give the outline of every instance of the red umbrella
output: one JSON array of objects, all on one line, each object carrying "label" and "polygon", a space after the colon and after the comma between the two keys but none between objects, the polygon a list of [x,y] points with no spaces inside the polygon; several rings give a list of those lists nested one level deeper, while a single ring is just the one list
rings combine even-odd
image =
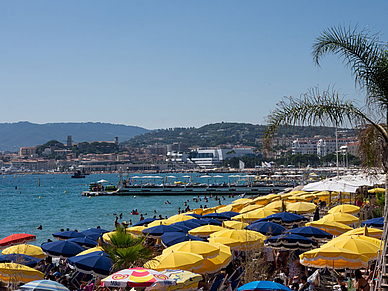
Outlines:
[{"label": "red umbrella", "polygon": [[0,240],[0,249],[1,249],[14,245],[22,244],[28,242],[34,241],[36,240],[36,236],[34,235],[24,233],[20,233],[18,234],[13,234]]}]

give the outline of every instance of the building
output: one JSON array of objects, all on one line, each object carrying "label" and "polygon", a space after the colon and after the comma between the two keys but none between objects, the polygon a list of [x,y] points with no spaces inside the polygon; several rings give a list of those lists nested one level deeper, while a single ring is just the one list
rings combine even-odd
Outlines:
[{"label": "building", "polygon": [[358,141],[357,139],[345,138],[347,139],[343,138],[342,139],[338,139],[338,141],[335,140],[337,139],[320,139],[317,143],[317,155],[320,156],[325,156],[331,153],[335,153],[337,150],[337,144],[338,146],[338,151],[342,146],[353,143],[357,143]]},{"label": "building", "polygon": [[67,148],[70,149],[72,148],[72,138],[71,134],[67,136]]},{"label": "building", "polygon": [[19,156],[34,156],[32,155],[36,154],[36,147],[21,147],[19,151]]},{"label": "building", "polygon": [[317,154],[317,140],[315,139],[297,139],[292,142],[292,154],[294,155],[301,154],[299,155],[312,154]]}]

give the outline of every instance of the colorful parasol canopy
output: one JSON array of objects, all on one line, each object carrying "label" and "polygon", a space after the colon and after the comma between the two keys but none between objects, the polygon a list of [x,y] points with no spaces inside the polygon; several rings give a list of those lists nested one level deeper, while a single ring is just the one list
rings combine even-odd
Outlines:
[{"label": "colorful parasol canopy", "polygon": [[18,283],[22,282],[25,283],[36,280],[43,279],[44,275],[43,273],[39,271],[34,269],[20,264],[12,263],[0,263],[0,280],[6,282],[14,283]]},{"label": "colorful parasol canopy", "polygon": [[209,243],[217,243],[222,244],[229,247],[234,250],[234,249],[238,249],[238,247],[241,243],[237,240],[232,238],[224,237],[212,237],[208,239]]},{"label": "colorful parasol canopy", "polygon": [[172,216],[167,219],[167,222],[171,222],[172,223],[184,221],[195,219],[195,218],[188,216],[184,214],[177,214]]},{"label": "colorful parasol canopy", "polygon": [[101,281],[103,287],[147,287],[154,286],[157,284],[164,286],[172,285],[176,285],[176,281],[171,279],[166,275],[156,271],[139,267],[133,268],[121,270],[107,277]]},{"label": "colorful parasol canopy", "polygon": [[17,233],[19,234],[13,234],[4,238],[0,240],[0,249],[2,249],[11,246],[21,244],[28,242],[31,242],[36,240],[36,236],[31,234],[21,233]]},{"label": "colorful parasol canopy", "polygon": [[304,253],[300,255],[300,261],[303,265],[316,268],[326,268],[342,269],[346,268],[351,269],[356,269],[368,266],[368,257],[350,250],[333,246],[328,247],[323,247],[311,250]]},{"label": "colorful parasol canopy", "polygon": [[75,256],[78,256],[83,255],[91,253],[96,252],[104,251],[102,247],[98,246],[91,248],[81,252],[80,253]]},{"label": "colorful parasol canopy", "polygon": [[173,251],[177,251],[188,252],[200,255],[204,258],[211,258],[216,256],[219,252],[219,247],[216,246],[207,242],[201,241],[186,241],[174,245],[167,248],[163,250],[163,254],[166,254]]},{"label": "colorful parasol canopy", "polygon": [[350,214],[359,212],[360,208],[360,207],[354,205],[346,204],[341,204],[343,205],[339,205],[332,208],[328,211],[329,214],[333,213],[337,213],[341,212],[344,213],[348,213]]},{"label": "colorful parasol canopy", "polygon": [[55,281],[47,280],[36,280],[25,284],[25,285],[20,286],[19,289],[21,291],[68,291],[70,290],[61,284]]},{"label": "colorful parasol canopy", "polygon": [[42,259],[46,257],[47,255],[43,252],[42,248],[34,245],[24,244],[19,244],[21,245],[12,246],[7,248],[2,251],[2,254],[23,254],[37,258]]},{"label": "colorful parasol canopy", "polygon": [[203,256],[187,252],[173,251],[168,253],[160,255],[145,263],[144,267],[160,271],[167,269],[172,269],[176,270],[178,269],[192,271],[200,268],[203,264],[204,261]]}]

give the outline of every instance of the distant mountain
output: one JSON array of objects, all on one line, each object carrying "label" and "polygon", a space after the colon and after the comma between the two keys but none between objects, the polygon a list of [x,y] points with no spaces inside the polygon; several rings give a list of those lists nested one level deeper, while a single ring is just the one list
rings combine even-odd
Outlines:
[{"label": "distant mountain", "polygon": [[149,130],[140,127],[106,123],[94,123],[90,122],[86,123],[58,123],[36,124],[28,122],[20,122],[16,123],[0,123],[0,151],[18,151],[20,147],[34,146],[43,144],[53,139],[65,143],[68,135],[71,134],[73,142],[81,142],[85,141],[89,142],[94,141],[113,141],[115,136],[119,137],[119,142],[125,141],[135,136],[149,132]]}]

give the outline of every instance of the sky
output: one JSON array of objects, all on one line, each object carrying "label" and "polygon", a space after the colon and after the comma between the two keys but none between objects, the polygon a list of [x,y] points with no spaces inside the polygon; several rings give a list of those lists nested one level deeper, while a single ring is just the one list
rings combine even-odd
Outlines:
[{"label": "sky", "polygon": [[324,90],[331,84],[344,98],[357,100],[363,104],[363,93],[358,90],[349,68],[345,68],[341,59],[329,55],[323,58],[319,68],[314,64],[311,54],[313,41],[326,29],[335,26],[356,26],[381,33],[381,40],[388,41],[386,29],[388,1],[340,1],[336,0],[316,1],[248,1],[217,1],[168,1],[156,0],[132,1],[128,0],[106,1],[93,0],[75,1],[6,1],[0,0],[0,96],[1,106],[0,123],[27,121],[38,123],[73,122],[104,122],[139,126],[149,129],[177,127],[199,127],[209,123],[226,122],[242,122],[265,125],[267,116],[284,96],[298,97],[314,86]]}]

